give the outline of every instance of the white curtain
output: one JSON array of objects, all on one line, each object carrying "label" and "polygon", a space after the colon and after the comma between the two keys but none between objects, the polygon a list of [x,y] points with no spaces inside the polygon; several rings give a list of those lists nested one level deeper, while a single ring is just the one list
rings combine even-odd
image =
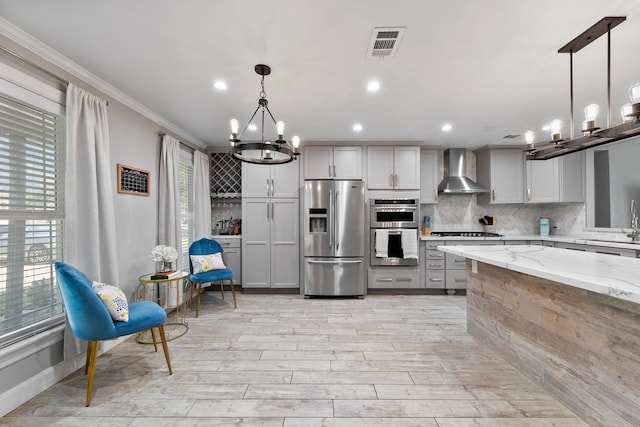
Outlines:
[{"label": "white curtain", "polygon": [[[119,281],[116,237],[113,184],[111,172],[110,149],[106,101],[99,98],[69,83],[66,94],[67,132],[65,186],[65,261],[80,270],[92,280],[98,280],[117,286]],[[83,351],[67,326],[65,333],[65,358],[72,357]]]},{"label": "white curtain", "polygon": [[208,155],[199,151],[194,151],[194,176],[193,180],[194,196],[194,239],[196,240],[205,237],[210,238],[211,234],[211,210],[210,187],[210,161]]},{"label": "white curtain", "polygon": [[[179,172],[180,144],[178,140],[168,135],[164,135],[162,141],[159,177],[159,218],[158,227],[159,243],[168,246],[178,249],[178,258],[176,262],[177,269],[182,265],[181,242],[181,226],[180,205],[179,198],[180,194],[179,179]],[[168,307],[173,307],[182,302],[183,294],[183,290],[182,286],[178,286],[178,291],[177,300],[175,292],[168,292],[165,287],[164,291],[167,292],[165,301]]]}]

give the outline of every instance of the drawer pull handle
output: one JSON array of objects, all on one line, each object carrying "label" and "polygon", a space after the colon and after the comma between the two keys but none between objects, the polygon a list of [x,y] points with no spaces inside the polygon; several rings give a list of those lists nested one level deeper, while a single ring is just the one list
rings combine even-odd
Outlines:
[{"label": "drawer pull handle", "polygon": [[465,279],[467,278],[461,279],[463,278],[458,278],[454,280],[456,283],[460,283],[468,281]]},{"label": "drawer pull handle", "polygon": [[463,262],[467,259],[465,258],[457,258],[453,260],[456,262]]},{"label": "drawer pull handle", "polygon": [[431,278],[430,281],[435,282],[440,282],[444,280],[441,278]]},{"label": "drawer pull handle", "polygon": [[376,281],[379,282],[391,282],[394,280],[390,278],[377,278]]},{"label": "drawer pull handle", "polygon": [[438,267],[442,265],[438,263],[437,264],[433,263],[432,263],[428,265],[431,267]]},{"label": "drawer pull handle", "polygon": [[413,280],[410,278],[397,278],[396,280],[399,282],[410,282]]}]

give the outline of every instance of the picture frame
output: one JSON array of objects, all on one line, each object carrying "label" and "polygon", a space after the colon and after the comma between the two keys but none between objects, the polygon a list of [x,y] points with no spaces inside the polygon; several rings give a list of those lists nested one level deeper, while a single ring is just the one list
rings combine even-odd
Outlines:
[{"label": "picture frame", "polygon": [[117,193],[143,196],[150,196],[150,172],[146,170],[122,164],[117,164]]}]

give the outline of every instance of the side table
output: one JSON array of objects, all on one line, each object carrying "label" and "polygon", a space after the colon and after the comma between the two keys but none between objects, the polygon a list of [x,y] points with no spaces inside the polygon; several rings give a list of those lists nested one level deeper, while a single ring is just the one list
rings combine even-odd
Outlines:
[{"label": "side table", "polygon": [[[163,308],[168,311],[175,310],[167,320],[165,324],[165,330],[167,341],[174,340],[185,334],[188,330],[187,313],[188,293],[185,293],[185,287],[189,286],[189,272],[179,272],[181,273],[167,279],[152,279],[150,278],[158,273],[150,273],[142,275],[138,278],[139,283],[136,294],[136,300],[139,301],[147,300],[156,302]],[[139,334],[136,339],[137,342],[143,344],[154,344],[148,330]]]}]

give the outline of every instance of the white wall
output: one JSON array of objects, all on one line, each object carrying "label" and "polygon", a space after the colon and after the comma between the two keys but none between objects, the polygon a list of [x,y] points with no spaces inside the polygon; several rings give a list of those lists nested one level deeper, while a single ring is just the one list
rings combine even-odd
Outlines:
[{"label": "white wall", "polygon": [[[148,254],[157,243],[158,205],[157,189],[160,146],[160,132],[168,130],[83,81],[53,65],[24,47],[0,35],[0,44],[59,77],[71,82],[108,101],[108,113],[113,179],[113,194],[116,213],[116,225],[120,286],[130,300],[134,299],[139,275],[153,271],[155,264],[148,259]],[[0,351],[0,417],[84,365],[84,355],[72,361],[62,361],[62,332],[58,329]],[[120,194],[116,192],[116,165],[120,163],[151,171],[151,193],[149,197]],[[173,133],[180,140],[193,146],[197,144]]]}]

